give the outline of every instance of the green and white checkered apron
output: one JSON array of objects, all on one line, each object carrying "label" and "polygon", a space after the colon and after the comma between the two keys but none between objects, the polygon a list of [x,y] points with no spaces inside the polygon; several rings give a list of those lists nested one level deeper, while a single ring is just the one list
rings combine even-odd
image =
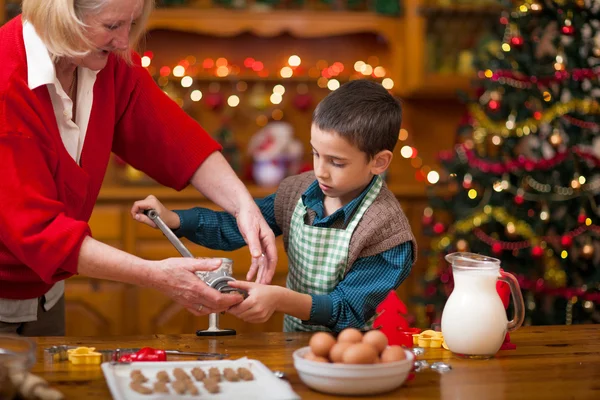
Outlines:
[{"label": "green and white checkered apron", "polygon": [[[311,226],[304,223],[307,207],[303,204],[302,197],[298,200],[291,220],[288,249],[289,269],[287,280],[287,288],[300,293],[322,295],[331,293],[343,278],[348,267],[348,254],[350,242],[353,232],[366,211],[378,195],[382,186],[382,180],[379,175],[367,193],[345,229],[328,228]],[[302,324],[301,320],[285,314],[284,319],[284,332],[303,331],[330,331],[323,326],[309,325]]]}]

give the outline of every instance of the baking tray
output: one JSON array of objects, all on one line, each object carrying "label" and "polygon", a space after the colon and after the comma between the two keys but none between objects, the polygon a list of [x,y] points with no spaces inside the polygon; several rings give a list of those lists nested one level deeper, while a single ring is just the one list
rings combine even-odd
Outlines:
[{"label": "baking tray", "polygon": [[[292,389],[289,383],[278,378],[263,364],[256,360],[245,358],[234,360],[184,361],[149,362],[135,362],[128,364],[118,364],[106,362],[101,365],[107,383],[114,400],[140,400],[203,399],[253,399],[276,400],[292,400],[301,399]],[[189,376],[191,370],[196,367],[203,369],[207,374],[210,367],[217,367],[222,373],[225,368],[232,368],[236,370],[241,367],[247,368],[254,374],[254,380],[248,381],[229,382],[223,379],[219,384],[221,392],[212,394],[205,389],[202,382],[193,381],[200,392],[199,397],[188,394],[179,395],[174,392],[169,384],[170,394],[155,393],[148,395],[141,394],[134,391],[129,387],[131,380],[130,373],[134,370],[139,370],[150,380],[143,385],[151,388],[156,380],[157,371],[166,371],[173,381],[172,372],[174,368],[182,368]]]}]

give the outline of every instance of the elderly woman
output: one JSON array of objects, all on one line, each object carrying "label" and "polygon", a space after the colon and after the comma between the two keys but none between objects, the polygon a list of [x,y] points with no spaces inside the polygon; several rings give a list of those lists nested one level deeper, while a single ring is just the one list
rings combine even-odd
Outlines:
[{"label": "elderly woman", "polygon": [[139,56],[129,50],[142,34],[153,4],[152,0],[23,0],[23,13],[0,28],[0,285],[0,332],[15,332],[24,336],[64,335],[64,280],[75,274],[118,281],[158,289],[196,315],[222,311],[243,300],[240,295],[224,295],[208,287],[194,275],[194,271],[215,269],[221,261],[174,258],[157,261],[144,260],[92,239],[88,223],[104,177],[111,151],[162,184],[179,190],[190,184],[235,217],[240,231],[248,242],[253,259],[247,278],[251,280],[258,271],[259,282],[270,282],[277,258],[274,236],[247,190],[221,155],[219,145],[157,87],[150,76],[139,64]]}]

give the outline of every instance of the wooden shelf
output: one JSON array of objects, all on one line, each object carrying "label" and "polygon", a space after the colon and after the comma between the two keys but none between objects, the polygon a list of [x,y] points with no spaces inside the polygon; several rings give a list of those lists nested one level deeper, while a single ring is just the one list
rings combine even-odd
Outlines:
[{"label": "wooden shelf", "polygon": [[221,37],[230,37],[245,33],[251,33],[261,37],[272,37],[286,33],[299,38],[312,38],[370,32],[381,35],[391,42],[395,41],[400,31],[401,19],[393,17],[388,17],[366,12],[349,12],[294,10],[273,10],[267,11],[177,8],[159,8],[154,11],[150,17],[147,30],[164,29],[191,32]]},{"label": "wooden shelf", "polygon": [[469,92],[473,90],[472,84],[476,79],[476,75],[468,76],[457,74],[426,74],[422,85],[421,85],[412,92],[413,97],[424,97],[447,98],[457,98],[457,91]]},{"label": "wooden shelf", "polygon": [[428,17],[441,15],[445,16],[469,17],[472,16],[490,16],[499,15],[501,11],[507,9],[494,3],[487,3],[489,4],[477,5],[426,5],[419,8],[419,13],[424,16]]}]

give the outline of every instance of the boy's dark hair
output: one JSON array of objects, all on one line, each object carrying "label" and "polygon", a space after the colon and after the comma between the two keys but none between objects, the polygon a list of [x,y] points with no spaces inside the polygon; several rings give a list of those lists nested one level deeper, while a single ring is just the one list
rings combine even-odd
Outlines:
[{"label": "boy's dark hair", "polygon": [[328,95],[317,106],[313,114],[313,124],[321,130],[339,134],[367,155],[369,160],[382,150],[388,150],[393,151],[398,139],[402,118],[402,112],[400,102],[391,95],[381,84],[365,79],[350,81]]}]

